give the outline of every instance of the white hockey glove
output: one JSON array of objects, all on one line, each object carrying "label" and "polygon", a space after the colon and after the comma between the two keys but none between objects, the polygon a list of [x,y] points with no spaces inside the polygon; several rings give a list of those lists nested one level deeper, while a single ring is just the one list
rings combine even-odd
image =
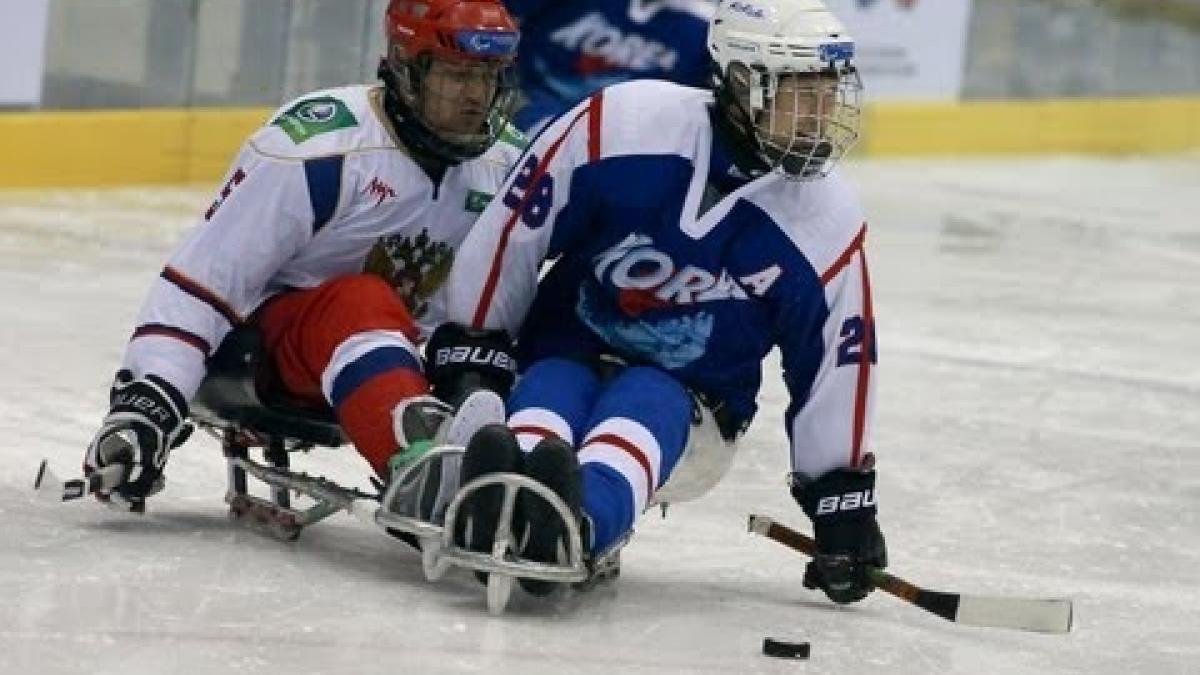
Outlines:
[{"label": "white hockey glove", "polygon": [[154,375],[135,380],[129,370],[121,370],[117,375],[110,396],[110,410],[87,450],[84,461],[85,476],[103,467],[118,464],[126,468],[121,481],[111,493],[96,493],[102,501],[112,500],[134,511],[143,511],[145,499],[161,490],[165,482],[163,471],[170,451],[185,442],[193,430],[193,425],[187,421],[187,405],[181,394],[167,381]]}]

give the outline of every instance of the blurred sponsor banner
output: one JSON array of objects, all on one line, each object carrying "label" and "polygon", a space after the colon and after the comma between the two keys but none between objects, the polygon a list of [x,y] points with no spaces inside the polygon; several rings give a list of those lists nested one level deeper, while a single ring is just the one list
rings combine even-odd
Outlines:
[{"label": "blurred sponsor banner", "polygon": [[857,42],[858,60],[868,99],[956,99],[961,91],[965,61],[965,50],[972,0],[827,0],[829,8],[841,19]]},{"label": "blurred sponsor banner", "polygon": [[0,0],[0,77],[0,106],[11,105],[37,105],[41,99],[49,0]]}]

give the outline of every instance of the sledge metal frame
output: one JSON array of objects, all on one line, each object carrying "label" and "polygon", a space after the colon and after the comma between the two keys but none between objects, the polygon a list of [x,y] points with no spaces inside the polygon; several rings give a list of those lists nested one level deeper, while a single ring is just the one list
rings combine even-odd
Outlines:
[{"label": "sledge metal frame", "polygon": [[[228,485],[225,498],[233,518],[267,535],[287,541],[295,540],[304,528],[343,511],[384,531],[393,530],[413,535],[420,544],[423,574],[427,581],[436,582],[455,567],[487,573],[487,608],[494,615],[501,615],[507,607],[515,581],[522,578],[578,586],[587,583],[593,575],[586,559],[578,522],[564,502],[549,487],[527,477],[509,472],[478,477],[460,488],[447,506],[443,523],[433,522],[414,512],[393,511],[392,495],[420,478],[432,462],[444,462],[465,452],[461,446],[436,446],[400,472],[384,495],[375,495],[339,485],[333,481],[293,470],[289,453],[309,450],[321,443],[310,440],[285,437],[277,433],[266,434],[232,421],[206,416],[196,422],[221,442],[226,462]],[[525,489],[550,504],[562,520],[566,533],[567,562],[546,563],[520,558],[516,552],[519,547],[511,528],[518,493]],[[455,543],[453,534],[464,515],[463,504],[477,490],[497,485],[505,490],[501,513],[491,552],[472,551]],[[270,500],[249,493],[252,479],[270,487]],[[314,505],[302,509],[293,504],[292,493],[313,499]],[[250,458],[251,448],[262,448],[263,462]]]},{"label": "sledge metal frame", "polygon": [[[302,407],[277,395],[261,344],[261,336],[252,325],[233,330],[209,361],[209,372],[192,403],[192,420],[221,443],[226,465],[228,487],[224,496],[232,517],[268,535],[288,541],[296,540],[303,528],[344,511],[387,532],[409,534],[418,541],[422,554],[422,568],[426,580],[437,581],[453,566],[488,574],[487,606],[494,615],[504,612],[515,579],[524,578],[563,584],[583,584],[594,577],[585,559],[579,525],[567,505],[549,488],[525,476],[509,473],[482,476],[461,487],[448,504],[442,524],[422,516],[419,504],[400,505],[401,495],[422,493],[417,487],[432,463],[462,457],[462,446],[437,445],[400,471],[383,494],[370,494],[292,469],[290,454],[319,447],[338,447],[348,442],[331,410]],[[567,562],[560,564],[542,563],[519,558],[511,527],[517,496],[523,489],[550,503],[562,520],[567,534]],[[505,496],[492,552],[469,551],[453,542],[464,501],[476,491],[489,486],[502,486]],[[615,575],[615,557],[597,558],[596,569]],[[250,494],[251,478],[269,487],[270,499]],[[293,504],[292,493],[310,498],[315,504],[304,509]],[[252,448],[262,448],[262,462],[250,458]]]},{"label": "sledge metal frame", "polygon": [[[207,362],[208,371],[192,402],[192,420],[220,442],[225,459],[228,485],[225,496],[232,517],[278,538],[294,540],[304,526],[320,521],[338,510],[333,490],[346,491],[333,483],[291,471],[291,452],[308,451],[316,447],[338,447],[348,442],[332,411],[327,408],[311,408],[286,398],[274,384],[277,379],[265,354],[259,329],[252,325],[242,325],[230,332]],[[312,508],[300,509],[293,506],[290,492],[297,491],[289,482],[308,479],[317,493],[325,493]],[[270,486],[270,499],[250,494],[248,475]],[[251,448],[262,448],[263,464],[250,459]],[[370,497],[359,492],[355,497]]]},{"label": "sledge metal frame", "polygon": [[[294,471],[291,466],[290,452],[310,451],[317,444],[273,434],[265,437],[254,431],[227,424],[219,427],[206,420],[196,420],[202,428],[220,441],[226,465],[227,487],[224,497],[231,517],[274,537],[286,540],[295,540],[304,527],[320,521],[347,507],[353,499],[376,499],[373,495],[343,487],[326,479]],[[250,493],[251,478],[270,488],[270,499]],[[306,508],[298,508],[292,501],[292,492],[309,496],[316,503]],[[256,461],[249,456],[251,448],[262,448],[263,462]]]},{"label": "sledge metal frame", "polygon": [[[568,585],[588,582],[591,572],[584,557],[581,534],[577,520],[567,505],[548,487],[523,475],[511,473],[482,475],[462,486],[447,508],[441,546],[432,570],[426,567],[427,579],[436,580],[451,566],[487,573],[487,604],[489,612],[494,615],[502,614],[509,600],[515,580],[525,578]],[[516,553],[520,545],[514,538],[511,526],[517,497],[520,490],[528,490],[554,508],[566,529],[566,561],[562,563],[544,563],[521,558]],[[456,544],[453,535],[457,530],[463,502],[478,490],[494,486],[503,487],[503,501],[491,552],[472,551]]]}]

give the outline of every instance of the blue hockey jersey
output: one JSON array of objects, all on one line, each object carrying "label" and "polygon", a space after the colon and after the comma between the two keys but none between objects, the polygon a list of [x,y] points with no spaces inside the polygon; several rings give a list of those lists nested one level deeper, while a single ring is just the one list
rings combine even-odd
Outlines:
[{"label": "blue hockey jersey", "polygon": [[[836,172],[821,180],[795,182],[773,173],[745,183],[718,200],[704,199],[712,174],[714,140],[710,92],[647,79],[603,88],[554,122],[534,143],[469,234],[448,281],[450,319],[479,327],[504,328],[518,337],[523,365],[544,357],[614,353],[631,362],[654,364],[747,420],[754,414],[764,356],[778,346],[791,402],[786,420],[795,471],[816,477],[832,469],[858,465],[864,460],[873,398],[875,351],[871,294],[863,245],[866,229],[862,211],[850,188]],[[538,282],[543,261],[553,259],[554,265]]]},{"label": "blue hockey jersey", "polygon": [[707,72],[707,52],[705,44],[709,21],[715,9],[716,0],[506,0],[506,6],[520,23],[522,32],[518,61],[523,90],[528,102],[513,120],[522,130],[533,131],[601,87],[633,78],[658,78],[696,86],[704,85]]}]

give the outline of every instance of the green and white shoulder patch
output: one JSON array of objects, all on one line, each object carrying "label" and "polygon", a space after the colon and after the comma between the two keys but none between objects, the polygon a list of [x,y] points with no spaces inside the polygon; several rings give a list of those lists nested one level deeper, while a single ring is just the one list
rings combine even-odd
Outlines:
[{"label": "green and white shoulder patch", "polygon": [[358,126],[358,121],[343,101],[332,97],[325,96],[300,101],[277,117],[271,124],[279,126],[297,145],[320,134],[343,128]]},{"label": "green and white shoulder patch", "polygon": [[518,129],[513,125],[506,121],[498,139],[522,151],[526,149],[529,144],[529,139]]}]

